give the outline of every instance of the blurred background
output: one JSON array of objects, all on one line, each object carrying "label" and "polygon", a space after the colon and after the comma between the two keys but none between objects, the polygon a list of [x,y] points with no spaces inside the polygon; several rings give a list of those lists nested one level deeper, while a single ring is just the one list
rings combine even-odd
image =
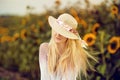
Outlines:
[{"label": "blurred background", "polygon": [[[42,42],[48,42],[50,39],[51,30],[48,23],[47,19],[49,15],[51,15],[57,18],[60,14],[64,13],[68,13],[74,16],[75,18],[78,22],[78,29],[79,33],[83,39],[87,42],[89,47],[91,51],[95,51],[96,52],[92,54],[97,57],[99,63],[91,62],[95,68],[96,72],[88,71],[88,75],[87,80],[115,80],[119,80],[120,78],[120,0],[0,0],[0,80],[40,80],[40,75],[39,62],[38,57],[39,59],[39,47]],[[80,80],[79,76],[76,80]],[[82,80],[86,80],[86,79],[83,78]]]}]

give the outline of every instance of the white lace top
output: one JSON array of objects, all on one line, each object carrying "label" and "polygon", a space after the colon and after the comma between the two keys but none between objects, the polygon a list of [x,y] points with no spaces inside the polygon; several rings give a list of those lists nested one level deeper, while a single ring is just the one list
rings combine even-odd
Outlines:
[{"label": "white lace top", "polygon": [[39,60],[41,75],[41,80],[76,80],[77,75],[71,70],[70,71],[69,67],[65,74],[61,74],[61,72],[59,71],[53,74],[50,74],[48,71],[47,57],[48,49],[48,43],[43,43],[40,45],[39,54]]}]

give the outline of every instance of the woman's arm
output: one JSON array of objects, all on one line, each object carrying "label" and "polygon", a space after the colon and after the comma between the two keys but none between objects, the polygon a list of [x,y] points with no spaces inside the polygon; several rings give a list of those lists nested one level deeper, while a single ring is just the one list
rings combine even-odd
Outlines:
[{"label": "woman's arm", "polygon": [[49,74],[48,74],[47,61],[47,54],[48,50],[47,52],[48,44],[49,43],[43,43],[40,45],[39,52],[39,64],[40,68],[41,76],[40,75],[41,80],[50,80]]}]

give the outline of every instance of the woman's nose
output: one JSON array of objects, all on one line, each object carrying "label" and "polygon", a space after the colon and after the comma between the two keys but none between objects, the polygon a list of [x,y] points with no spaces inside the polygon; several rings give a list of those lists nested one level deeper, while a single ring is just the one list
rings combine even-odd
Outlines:
[{"label": "woman's nose", "polygon": [[59,37],[61,35],[58,33],[56,33],[56,37]]}]

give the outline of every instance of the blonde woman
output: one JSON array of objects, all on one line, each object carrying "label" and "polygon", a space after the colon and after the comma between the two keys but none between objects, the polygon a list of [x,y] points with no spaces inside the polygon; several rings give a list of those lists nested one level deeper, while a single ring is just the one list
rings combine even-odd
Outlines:
[{"label": "blonde woman", "polygon": [[87,44],[81,39],[77,31],[77,24],[78,24],[76,20],[70,14],[64,13],[59,16],[58,19],[55,18],[51,16],[49,16],[48,21],[52,30],[52,34],[51,39],[49,43],[43,43],[40,45],[39,54],[39,60],[41,75],[41,80],[76,80],[76,78],[78,75],[79,74],[84,74],[86,77],[87,73],[87,70],[90,66],[88,59],[88,57],[95,59],[83,48],[86,48]]}]

